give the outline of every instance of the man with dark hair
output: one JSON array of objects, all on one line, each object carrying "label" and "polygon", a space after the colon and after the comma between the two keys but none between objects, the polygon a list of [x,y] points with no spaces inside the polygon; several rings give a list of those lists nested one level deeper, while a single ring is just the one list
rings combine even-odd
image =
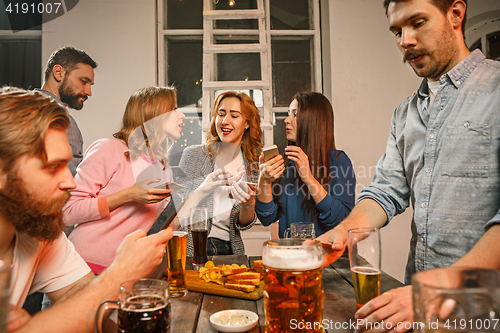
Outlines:
[{"label": "man with dark hair", "polygon": [[[318,238],[323,243],[326,254],[324,264],[330,264],[343,254],[347,240],[347,231],[352,228],[365,227],[382,227],[412,204],[413,208],[412,233],[405,278],[407,285],[415,272],[454,264],[492,268],[499,264],[490,259],[485,249],[498,253],[500,248],[495,242],[500,232],[500,62],[486,59],[479,49],[471,53],[465,44],[463,32],[467,3],[463,0],[385,0],[384,4],[389,22],[389,29],[394,35],[404,59],[423,80],[417,92],[406,99],[394,112],[385,154],[379,160],[373,182],[360,193],[357,204],[349,216],[334,229]],[[377,333],[393,329],[397,332],[406,331],[404,323],[414,321],[410,286],[392,290],[370,301],[356,312],[355,318],[362,320],[357,331],[364,331],[383,320],[384,325],[377,325]]]},{"label": "man with dark hair", "polygon": [[[45,70],[44,83],[41,89],[34,89],[44,93],[52,97],[62,104],[76,110],[81,110],[85,101],[91,94],[91,87],[94,83],[94,73],[93,69],[97,67],[97,63],[82,50],[76,49],[71,46],[65,46],[53,52],[49,59]],[[83,158],[83,140],[82,135],[75,120],[68,114],[71,124],[67,132],[68,139],[71,147],[73,156],[68,166],[74,176],[76,173],[76,168]]]},{"label": "man with dark hair", "polygon": [[[128,235],[117,250],[115,260],[97,279],[63,232],[64,227],[62,209],[69,196],[68,190],[76,187],[67,165],[72,156],[66,133],[70,122],[65,109],[55,101],[41,93],[14,88],[1,88],[0,93],[0,259],[12,270],[9,304],[8,331],[23,332],[84,332],[92,322],[93,314],[103,296],[116,289],[123,281],[147,277],[161,263],[166,244],[172,236],[172,230],[168,229],[147,237],[144,231],[140,230]],[[28,295],[37,291],[45,293],[55,304],[47,310],[38,313],[31,318],[21,307]]]}]

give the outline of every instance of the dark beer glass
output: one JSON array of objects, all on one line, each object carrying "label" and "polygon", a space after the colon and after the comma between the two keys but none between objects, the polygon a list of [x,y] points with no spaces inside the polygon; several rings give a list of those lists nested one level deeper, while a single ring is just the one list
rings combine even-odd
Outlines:
[{"label": "dark beer glass", "polygon": [[117,332],[122,333],[170,333],[170,312],[169,285],[166,281],[154,279],[140,279],[123,282],[120,286],[118,300],[110,301],[104,301],[98,308],[95,317],[95,324],[94,328],[97,333],[102,333],[104,309],[108,309],[112,308],[117,309],[118,314],[117,323]]},{"label": "dark beer glass", "polygon": [[126,299],[123,306],[118,309],[118,333],[164,333],[169,331],[169,319],[170,307],[167,301],[166,301],[160,297],[152,295],[148,295],[144,296],[132,296]]},{"label": "dark beer glass", "polygon": [[[303,245],[304,239],[283,239],[264,242],[263,250],[263,262],[265,270],[264,283],[264,308],[266,316],[266,332],[297,332],[297,327],[302,332],[323,332],[322,320],[323,316],[323,282],[322,253],[321,244],[317,240],[308,245]],[[299,324],[309,323],[303,327],[299,327]]]},{"label": "dark beer glass", "polygon": [[207,254],[207,248],[208,226],[208,215],[207,208],[192,208],[190,211],[190,222],[193,245],[194,254],[193,259],[193,265],[196,269],[202,266],[208,261]]}]

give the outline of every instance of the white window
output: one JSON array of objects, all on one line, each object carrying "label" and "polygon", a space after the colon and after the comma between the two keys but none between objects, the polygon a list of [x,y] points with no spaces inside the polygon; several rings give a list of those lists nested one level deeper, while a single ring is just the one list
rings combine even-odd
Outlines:
[{"label": "white window", "polygon": [[[271,82],[271,126],[264,127],[264,141],[266,145],[273,142],[283,149],[286,144],[284,120],[290,102],[296,92],[311,90],[322,91],[320,22],[319,15],[319,0],[264,0],[265,28],[269,58],[269,68],[262,69],[268,71]],[[158,0],[158,81],[160,85],[175,85],[178,90],[178,106],[191,106],[186,118],[183,135],[175,144],[171,163],[176,164],[184,147],[202,142],[202,124],[210,121],[209,114],[202,114],[203,56],[204,29],[203,24],[203,0]],[[260,53],[234,53],[216,54],[213,66],[218,81],[262,81]],[[259,28],[257,19],[231,20],[214,20],[213,31],[214,44],[259,44]],[[213,10],[230,10],[257,9],[258,0],[213,0]],[[263,117],[263,92],[259,89],[242,90],[253,98]]]},{"label": "white window", "polygon": [[35,14],[10,15],[6,9],[4,1],[0,1],[0,86],[7,85],[21,87],[27,89],[35,88],[40,86],[42,80],[41,73],[41,39],[42,33],[41,29],[42,15],[37,13]]}]

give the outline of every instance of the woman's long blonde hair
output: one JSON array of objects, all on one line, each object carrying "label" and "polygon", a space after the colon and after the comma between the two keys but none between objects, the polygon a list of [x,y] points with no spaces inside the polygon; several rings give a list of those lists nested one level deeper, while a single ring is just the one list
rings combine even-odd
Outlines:
[{"label": "woman's long blonde hair", "polygon": [[239,93],[232,91],[219,94],[214,102],[211,119],[211,126],[206,138],[208,152],[212,155],[216,153],[212,147],[216,147],[218,146],[213,144],[221,141],[217,133],[216,124],[216,120],[218,115],[218,111],[223,99],[233,97],[240,100],[241,115],[248,121],[248,129],[244,132],[241,143],[241,146],[243,153],[248,161],[250,169],[258,168],[258,159],[262,149],[262,140],[263,134],[260,125],[260,113],[253,100],[246,93]]},{"label": "woman's long blonde hair", "polygon": [[117,132],[113,134],[113,137],[123,140],[127,145],[129,150],[125,155],[133,160],[142,154],[153,161],[160,161],[164,166],[168,150],[172,145],[167,142],[162,125],[163,120],[166,114],[176,108],[176,88],[169,86],[166,87],[148,87],[137,90],[129,99],[123,117],[123,123],[121,129]]}]

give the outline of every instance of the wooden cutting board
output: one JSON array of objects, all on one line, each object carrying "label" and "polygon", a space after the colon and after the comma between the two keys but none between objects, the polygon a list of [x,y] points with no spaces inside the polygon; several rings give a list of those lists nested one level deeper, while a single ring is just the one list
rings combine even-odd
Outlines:
[{"label": "wooden cutting board", "polygon": [[186,279],[187,289],[191,291],[200,292],[208,294],[237,298],[252,300],[257,300],[263,297],[263,293],[264,287],[264,283],[261,279],[260,283],[253,292],[248,293],[241,291],[225,288],[224,286],[211,282],[206,282],[199,277],[199,272],[196,270],[186,270]]}]

